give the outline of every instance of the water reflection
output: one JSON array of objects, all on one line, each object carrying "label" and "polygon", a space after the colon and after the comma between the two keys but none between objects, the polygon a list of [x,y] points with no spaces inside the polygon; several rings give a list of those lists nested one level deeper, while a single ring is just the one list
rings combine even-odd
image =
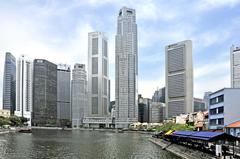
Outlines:
[{"label": "water reflection", "polygon": [[178,158],[167,152],[162,150],[157,146],[148,141],[149,136],[137,133],[115,133],[92,131],[69,131],[47,130],[34,130],[32,134],[22,134],[18,133],[14,134],[6,134],[0,136],[0,158],[7,159],[49,158],[58,159],[86,159],[97,159],[95,158],[108,159],[123,159],[127,158],[132,159],[152,159],[156,158],[163,159],[173,159]]}]

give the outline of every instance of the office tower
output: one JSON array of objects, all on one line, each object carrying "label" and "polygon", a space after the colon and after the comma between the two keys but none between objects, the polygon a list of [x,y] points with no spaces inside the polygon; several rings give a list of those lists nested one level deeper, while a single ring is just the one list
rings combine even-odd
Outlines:
[{"label": "office tower", "polygon": [[158,89],[155,91],[153,96],[152,97],[152,102],[158,102],[165,103],[165,87],[164,87],[160,89]]},{"label": "office tower", "polygon": [[71,106],[70,100],[71,93],[70,86],[71,80],[70,82],[71,77],[71,73],[70,66],[65,64],[59,64],[57,67],[57,118],[60,123],[61,126],[65,126],[70,124],[71,118]]},{"label": "office tower", "polygon": [[165,50],[166,56],[166,103],[167,117],[171,117],[184,113],[188,113],[193,112],[193,75],[192,52],[192,41],[188,40],[166,46]]},{"label": "office tower", "polygon": [[3,109],[9,110],[11,114],[13,114],[15,110],[16,104],[16,68],[16,60],[14,56],[11,53],[7,52],[6,51],[5,60],[4,70],[3,85]]},{"label": "office tower", "polygon": [[137,99],[138,95],[137,90],[137,86],[138,64],[138,55],[137,32],[136,15],[134,9],[123,7],[119,12],[118,16],[117,27],[117,34],[115,38],[115,64],[116,62],[115,71],[116,77],[115,85],[116,83],[115,89],[115,93],[116,109],[117,113],[116,117],[117,127],[121,128],[122,127],[128,127],[131,122],[137,122],[138,118],[138,106]]},{"label": "office tower", "polygon": [[203,99],[195,98],[194,99],[194,104],[193,108],[194,106],[194,111],[192,112],[206,111],[205,101]]},{"label": "office tower", "polygon": [[151,103],[152,103],[151,99],[147,98],[143,98],[141,95],[138,95],[138,122],[144,123],[145,122],[149,123],[150,121],[150,113]]},{"label": "office tower", "polygon": [[34,60],[33,83],[33,120],[32,124],[35,126],[57,126],[57,65],[54,64],[46,60],[42,59],[36,59]]},{"label": "office tower", "polygon": [[103,117],[108,115],[109,98],[108,79],[109,81],[108,74],[108,46],[107,39],[103,33],[101,32],[92,32],[88,34],[88,82],[89,104],[90,108],[89,112],[88,117]]},{"label": "office tower", "polygon": [[230,57],[232,58],[230,59],[231,65],[231,87],[234,88],[240,88],[240,46],[235,46],[233,45],[230,50],[231,54]]},{"label": "office tower", "polygon": [[85,115],[88,113],[87,108],[87,75],[84,64],[75,64],[73,69],[72,72],[71,90],[72,94],[71,96],[72,114],[72,127],[75,128],[79,128],[82,124],[84,116]]},{"label": "office tower", "polygon": [[17,63],[16,84],[16,106],[15,115],[20,117],[24,117],[28,119],[28,125],[31,125],[31,121],[32,105],[32,81],[33,83],[32,74],[32,62],[29,60],[23,55],[18,59]]},{"label": "office tower", "polygon": [[210,94],[211,96],[212,92],[205,92],[204,94],[204,98],[203,99],[205,103],[205,110],[208,110],[209,106]]},{"label": "office tower", "polygon": [[156,123],[163,122],[163,121],[166,117],[166,108],[164,103],[156,102],[152,102],[151,105],[150,109],[150,113],[149,118],[151,123]]}]

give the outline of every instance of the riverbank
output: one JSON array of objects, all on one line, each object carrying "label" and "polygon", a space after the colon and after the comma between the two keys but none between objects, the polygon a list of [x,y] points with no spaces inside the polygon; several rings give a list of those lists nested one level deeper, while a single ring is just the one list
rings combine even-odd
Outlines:
[{"label": "riverbank", "polygon": [[174,154],[179,157],[183,158],[184,159],[214,159],[214,156],[211,155],[194,149],[191,149],[187,147],[180,145],[169,142],[162,139],[152,138],[151,138],[148,140],[155,144],[161,147],[161,149],[166,150]]}]

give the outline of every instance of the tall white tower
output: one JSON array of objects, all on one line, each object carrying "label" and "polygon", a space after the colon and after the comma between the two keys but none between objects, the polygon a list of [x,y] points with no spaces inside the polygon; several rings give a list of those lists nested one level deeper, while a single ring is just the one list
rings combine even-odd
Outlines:
[{"label": "tall white tower", "polygon": [[230,50],[231,54],[230,53],[231,60],[230,58],[231,64],[231,87],[234,88],[240,88],[240,46],[235,46],[233,45]]},{"label": "tall white tower", "polygon": [[137,92],[137,87],[138,65],[138,52],[137,33],[136,14],[134,9],[123,7],[119,12],[118,16],[117,27],[116,43],[115,54],[115,61],[116,65],[115,67],[116,79],[115,83],[116,83],[115,93],[116,99],[116,126],[120,128],[123,127],[128,127],[130,123],[138,121],[138,115]]},{"label": "tall white tower", "polygon": [[74,128],[78,128],[82,125],[83,119],[87,113],[87,75],[84,64],[75,64],[73,69],[72,72],[71,91],[72,93],[71,97],[72,115],[71,113],[72,119],[72,127]]},{"label": "tall white tower", "polygon": [[33,73],[32,62],[29,60],[23,55],[18,59],[17,65],[16,82],[16,106],[15,115],[20,117],[24,117],[28,119],[29,126],[30,124],[31,126],[31,121],[32,103],[32,87]]},{"label": "tall white tower", "polygon": [[185,40],[187,41],[184,41],[169,45],[165,47],[166,57],[166,107],[167,117],[170,117],[178,115],[184,113],[188,113],[193,112],[193,75],[192,52],[192,42],[189,40]]},{"label": "tall white tower", "polygon": [[108,115],[109,100],[108,81],[109,81],[108,74],[108,44],[107,39],[104,34],[105,33],[99,32],[92,32],[88,34],[88,82],[89,104],[89,112],[88,116],[91,117],[104,117]]}]

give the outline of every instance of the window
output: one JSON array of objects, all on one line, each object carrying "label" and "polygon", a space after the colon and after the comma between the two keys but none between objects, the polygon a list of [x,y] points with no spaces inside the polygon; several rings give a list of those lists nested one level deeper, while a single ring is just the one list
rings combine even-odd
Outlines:
[{"label": "window", "polygon": [[210,105],[213,105],[219,103],[224,102],[224,95],[220,95],[220,96],[210,99]]},{"label": "window", "polygon": [[98,54],[98,38],[93,38],[92,41],[92,55],[94,55]]},{"label": "window", "polygon": [[98,74],[98,58],[97,57],[93,57],[92,60],[92,74]]},{"label": "window", "polygon": [[218,125],[224,125],[224,118],[220,118],[219,120],[218,118]]},{"label": "window", "polygon": [[218,109],[214,108],[216,109],[210,109],[210,115],[214,115],[218,113],[217,112],[216,110]]},{"label": "window", "polygon": [[211,119],[210,121],[210,125],[216,125],[216,119]]},{"label": "window", "polygon": [[224,107],[219,107],[218,110],[218,114],[222,114],[224,111]]}]

